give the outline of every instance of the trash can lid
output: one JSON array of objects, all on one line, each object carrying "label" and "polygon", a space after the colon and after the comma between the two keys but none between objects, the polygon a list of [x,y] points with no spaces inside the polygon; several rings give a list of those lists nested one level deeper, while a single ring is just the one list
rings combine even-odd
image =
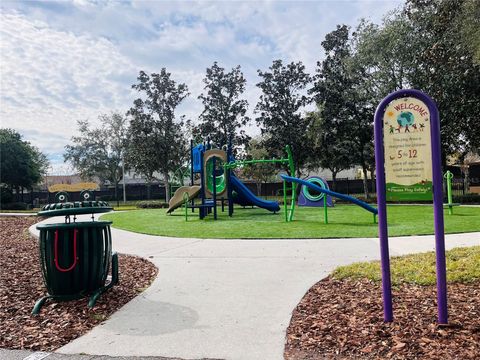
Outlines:
[{"label": "trash can lid", "polygon": [[73,202],[60,202],[48,204],[42,207],[41,211],[38,212],[37,215],[51,217],[51,216],[72,215],[86,214],[101,213],[109,212],[113,209],[107,202],[103,201],[77,201]]}]

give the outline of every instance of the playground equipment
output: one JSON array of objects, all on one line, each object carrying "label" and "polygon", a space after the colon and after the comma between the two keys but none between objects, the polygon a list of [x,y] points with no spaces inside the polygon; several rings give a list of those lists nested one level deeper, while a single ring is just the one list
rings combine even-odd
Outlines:
[{"label": "playground equipment", "polygon": [[[223,166],[231,185],[229,188],[229,216],[232,216],[234,211],[233,204],[235,202],[243,206],[253,205],[264,208],[275,213],[281,209],[276,201],[268,201],[260,199],[254,195],[251,191],[232,174],[232,170],[239,167],[243,167],[254,164],[265,163],[274,163],[287,164],[291,173],[295,174],[295,169],[291,147],[286,145],[285,150],[287,154],[287,158],[275,159],[262,159],[242,160],[236,161],[231,154],[231,141],[228,146],[229,158],[229,162]],[[290,189],[288,189],[285,180],[283,183],[283,198],[285,218],[286,222],[293,220],[296,200],[296,186],[293,182]],[[291,190],[291,199],[290,204],[288,207],[287,192]]]},{"label": "playground equipment", "polygon": [[460,204],[458,203],[453,203],[452,198],[452,185],[453,173],[448,170],[447,170],[443,177],[446,179],[446,183],[447,195],[448,203],[443,205],[445,206],[443,207],[448,207],[449,211],[449,215],[453,215],[453,207],[456,206],[460,206]]},{"label": "playground equipment", "polygon": [[[200,190],[200,186],[183,186],[178,189],[170,200],[169,207],[166,213],[170,213],[185,203],[185,198],[187,202],[193,200],[199,194]],[[186,198],[185,197],[186,194]]]},{"label": "playground equipment", "polygon": [[[244,206],[256,206],[275,213],[281,210],[278,202],[264,200],[258,197],[243,183],[233,174],[233,169],[259,163],[277,163],[288,164],[290,170],[293,174],[295,170],[291,148],[286,146],[287,158],[277,159],[260,159],[236,161],[233,156],[232,145],[230,140],[226,151],[219,149],[212,149],[208,140],[206,143],[193,146],[193,142],[191,142],[190,186],[184,186],[179,188],[169,202],[167,213],[171,213],[176,209],[183,205],[185,209],[190,208],[193,212],[195,208],[199,208],[199,216],[201,220],[213,210],[214,219],[217,220],[217,201],[220,200],[224,212],[224,200],[228,201],[229,216],[233,216],[234,210],[234,203]],[[288,189],[284,181],[284,197],[285,217],[286,221],[293,219],[296,192],[294,184]],[[194,185],[195,174],[200,174],[200,185]],[[288,207],[287,194],[289,189],[292,193],[290,205]],[[195,204],[195,197],[200,197],[201,203]],[[188,219],[188,214],[186,209],[186,219]]]},{"label": "playground equipment", "polygon": [[[324,223],[327,224],[328,222],[328,211],[327,207],[333,207],[332,197],[322,192],[321,192],[316,195],[310,194],[310,187],[303,185],[302,186],[298,203],[299,206],[319,207],[323,205],[324,211]],[[320,186],[321,188],[329,190],[328,183],[324,180],[318,177],[313,176],[308,178],[304,181]]]},{"label": "playground equipment", "polygon": [[[216,166],[227,161],[227,155],[225,151],[218,149],[210,149],[210,143],[193,146],[192,140],[190,152],[191,154],[190,175],[190,186],[183,186],[178,189],[170,201],[167,213],[172,213],[174,210],[183,205],[194,211],[195,207],[199,209],[199,216],[201,220],[213,210],[215,221],[217,218],[217,197],[221,196],[222,205],[224,200],[223,196],[226,192],[226,181],[222,166]],[[194,184],[194,178],[195,174],[200,174],[200,186]],[[194,200],[198,195],[201,200],[201,204],[195,204]],[[187,205],[188,201],[191,204]]]},{"label": "playground equipment", "polygon": [[[333,207],[332,197],[324,193],[312,194],[309,187],[302,185],[298,201],[298,206],[314,207],[318,207],[325,206],[326,201],[326,206]],[[315,176],[310,176],[304,180],[317,185],[325,189],[329,190],[328,183],[323,179],[319,177]]]},{"label": "playground equipment", "polygon": [[[285,175],[280,175],[284,181],[300,184],[318,192],[319,192],[351,202],[359,206],[372,213],[373,217],[374,223],[376,222],[376,215],[378,214],[378,210],[367,203],[350,196],[328,190],[321,187],[313,183],[306,180],[301,179]],[[328,222],[327,206],[324,206],[325,211],[324,216],[325,223],[329,223]]]},{"label": "playground equipment", "polygon": [[169,189],[170,198],[172,198],[176,190],[185,185],[184,182],[185,178],[188,177],[190,165],[189,163],[186,167],[182,166],[175,170],[173,174],[173,180],[170,184]]},{"label": "playground equipment", "polygon": [[[68,195],[65,191],[58,193],[55,198],[56,202],[44,206],[38,215],[43,216],[65,216],[65,223],[41,224],[36,227],[40,232],[39,240],[41,267],[45,286],[49,294],[37,301],[31,314],[38,314],[43,304],[49,299],[60,301],[67,301],[90,295],[88,306],[92,308],[100,295],[118,283],[118,258],[116,253],[112,253],[111,234],[110,229],[111,221],[93,221],[93,214],[108,212],[113,209],[106,202],[93,200],[93,194],[88,191],[82,191],[81,196],[84,201],[68,202]],[[92,221],[86,222],[76,222],[77,214],[92,214]],[[111,262],[111,279],[107,284],[107,278]],[[73,214],[73,222],[69,218]]]}]

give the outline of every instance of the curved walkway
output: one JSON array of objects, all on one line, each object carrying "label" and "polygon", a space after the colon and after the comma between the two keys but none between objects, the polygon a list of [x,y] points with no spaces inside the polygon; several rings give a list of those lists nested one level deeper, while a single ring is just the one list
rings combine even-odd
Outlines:
[{"label": "curved walkway", "polygon": [[[148,289],[111,316],[112,317],[83,336],[60,348],[58,352],[67,354],[84,353],[95,355],[126,356],[154,356],[177,357],[187,359],[209,358],[232,359],[282,359],[286,332],[292,311],[310,287],[340,265],[379,258],[378,238],[338,239],[225,240],[174,238],[138,234],[112,228],[113,247],[116,251],[145,257],[154,263],[159,269],[158,277]],[[434,236],[390,237],[390,251],[392,256],[434,250]],[[446,235],[446,248],[480,245],[480,233]],[[63,222],[63,218],[50,218],[43,222]],[[35,235],[35,225],[29,229]]]}]

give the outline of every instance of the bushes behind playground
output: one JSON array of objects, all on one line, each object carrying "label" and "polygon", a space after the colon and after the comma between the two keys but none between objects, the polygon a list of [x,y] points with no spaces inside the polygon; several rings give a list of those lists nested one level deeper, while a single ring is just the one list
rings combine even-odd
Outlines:
[{"label": "bushes behind playground", "polygon": [[0,203],[0,209],[3,210],[27,210],[29,207],[27,203],[21,202],[20,202]]},{"label": "bushes behind playground", "polygon": [[[453,203],[462,204],[480,204],[480,194],[470,193],[469,194],[459,195],[454,195],[452,199]],[[376,195],[370,195],[368,199],[365,199],[365,196],[361,195],[353,195],[357,198],[368,203],[376,204],[377,200]],[[421,203],[426,204],[431,204],[433,201],[423,201],[418,200],[414,201],[390,202],[388,203],[395,204],[395,203],[402,204],[417,204]],[[337,199],[335,199],[334,203],[348,203],[348,202]],[[448,202],[445,196],[444,203]]]},{"label": "bushes behind playground", "polygon": [[168,203],[163,201],[154,200],[151,200],[147,201],[140,201],[136,203],[137,208],[146,209],[153,209],[168,208]]},{"label": "bushes behind playground", "polygon": [[480,204],[480,194],[471,193],[469,194],[455,196],[455,194],[452,199],[453,203],[468,204]]},{"label": "bushes behind playground", "polygon": [[[158,200],[143,200],[135,203],[135,206],[140,209],[155,209],[168,208],[168,203],[164,201]],[[466,195],[454,196],[453,199],[453,203],[468,204],[474,204],[472,203],[480,204],[480,194],[464,194]],[[370,195],[369,199],[367,199],[363,196],[354,196],[362,200],[371,203],[375,204],[377,199],[375,195]],[[280,206],[284,205],[283,204],[283,199],[278,197],[277,196],[274,200],[278,201]],[[344,203],[349,203],[335,198],[335,203],[341,204]],[[402,202],[405,203],[421,203],[418,201],[413,202]],[[431,203],[431,201],[427,201],[424,203]]]}]

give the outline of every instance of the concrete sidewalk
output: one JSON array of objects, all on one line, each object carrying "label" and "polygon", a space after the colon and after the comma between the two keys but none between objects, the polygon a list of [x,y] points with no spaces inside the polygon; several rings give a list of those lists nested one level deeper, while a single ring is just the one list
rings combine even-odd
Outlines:
[{"label": "concrete sidewalk", "polygon": [[[129,357],[125,356],[117,357],[112,357],[104,355],[92,355],[70,354],[66,354],[43,352],[38,351],[36,352],[25,350],[12,350],[0,349],[0,360],[183,360],[178,358],[154,357]],[[197,359],[200,360],[216,360],[214,359]]]},{"label": "concrete sidewalk", "polygon": [[[118,252],[138,255],[150,259],[159,269],[158,277],[146,291],[119,310],[112,317],[83,336],[60,348],[57,352],[66,354],[85,353],[96,355],[125,356],[153,356],[176,357],[187,359],[211,358],[234,359],[282,359],[286,332],[292,311],[308,289],[338,266],[359,261],[379,259],[378,239],[371,238],[347,239],[232,240],[171,238],[145,235],[112,229],[113,247]],[[434,250],[434,236],[390,237],[390,251],[392,256],[396,255]],[[447,249],[459,246],[480,245],[480,233],[449,235],[445,238]],[[50,218],[45,222],[64,222],[61,218]],[[31,232],[36,232],[33,225]]]}]

